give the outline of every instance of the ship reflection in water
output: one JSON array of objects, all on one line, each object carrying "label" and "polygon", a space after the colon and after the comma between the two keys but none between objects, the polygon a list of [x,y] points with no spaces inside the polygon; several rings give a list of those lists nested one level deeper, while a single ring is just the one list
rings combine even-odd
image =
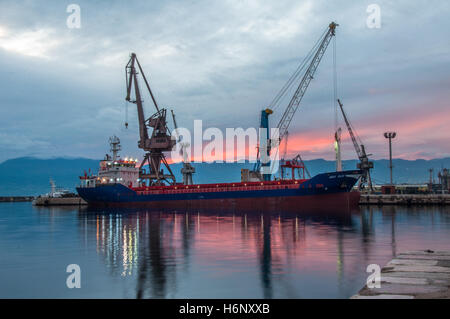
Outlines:
[{"label": "ship reflection in water", "polygon": [[[141,210],[93,210],[89,208],[82,209],[77,215],[79,228],[85,247],[94,247],[107,269],[110,280],[126,280],[130,289],[125,295],[134,298],[348,298],[361,288],[367,277],[366,269],[369,264],[376,263],[382,266],[396,254],[397,250],[450,248],[450,215],[447,208],[421,208],[369,207],[353,213],[335,214],[257,214],[186,212],[160,212]],[[105,296],[123,296],[125,292],[105,290]]]}]

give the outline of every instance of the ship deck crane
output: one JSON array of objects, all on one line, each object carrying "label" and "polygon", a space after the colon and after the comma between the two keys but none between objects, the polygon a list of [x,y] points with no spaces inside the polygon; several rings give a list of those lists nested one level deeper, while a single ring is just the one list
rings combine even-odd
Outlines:
[{"label": "ship deck crane", "polygon": [[307,168],[300,155],[300,154],[296,155],[292,160],[283,160],[281,166],[280,164],[281,172],[281,178],[282,180],[286,179],[286,176],[288,169],[291,169],[291,179],[295,179],[296,178],[295,173],[296,170],[297,172],[298,178],[301,179],[311,178],[311,176]]},{"label": "ship deck crane", "polygon": [[[306,65],[308,65],[295,92],[281,118],[277,126],[279,132],[278,141],[273,139],[261,140],[265,137],[260,137],[260,145],[258,148],[258,156],[252,172],[254,176],[262,171],[262,180],[271,180],[270,159],[270,155],[272,144],[278,142],[278,146],[288,133],[288,129],[293,117],[297,110],[321,60],[332,38],[335,34],[335,29],[339,25],[331,21],[327,29],[312,50],[313,55],[308,54],[301,66],[296,71],[277,95],[272,103],[273,104],[279,101],[284,96],[295,80],[299,78]],[[269,108],[261,112],[261,123],[260,128],[268,130],[268,117],[273,111]],[[263,157],[263,163],[261,163],[261,154],[268,155]],[[309,64],[306,63],[311,59]]]},{"label": "ship deck crane", "polygon": [[[163,152],[171,151],[176,142],[171,137],[166,120],[166,109],[160,109],[152,92],[136,54],[132,53],[130,59],[125,68],[127,93],[125,100],[136,105],[137,107],[140,139],[137,146],[146,152],[140,166],[140,180],[147,181],[148,185],[161,185],[165,183],[175,184],[175,177],[170,168]],[[138,68],[152,99],[156,112],[150,117],[146,119],[144,114],[143,103],[138,83],[138,74],[137,67]],[[148,172],[144,172],[143,167],[147,162],[149,166]],[[133,85],[135,95],[133,100],[131,97],[132,89]],[[148,131],[149,127],[153,129],[150,137]],[[167,170],[165,173],[160,164],[163,164]]]},{"label": "ship deck crane", "polygon": [[357,168],[363,172],[359,181],[358,186],[359,190],[363,189],[366,183],[369,188],[369,191],[373,191],[373,188],[370,173],[370,169],[374,167],[372,161],[369,161],[368,156],[371,154],[366,154],[365,147],[360,140],[358,144],[358,141],[353,131],[352,126],[343,108],[343,104],[341,102],[338,98],[338,103],[346,125],[348,130],[356,152],[360,162],[357,164]]},{"label": "ship deck crane", "polygon": [[180,140],[180,136],[178,134],[178,127],[175,116],[175,115],[172,109],[171,111],[174,125],[175,129],[175,136],[178,143],[179,141],[181,147],[181,151],[183,158],[183,166],[181,170],[181,171],[183,178],[183,184],[186,185],[193,185],[193,173],[195,173],[195,168],[190,164],[188,156],[186,149],[190,144],[186,142],[180,142]]},{"label": "ship deck crane", "polygon": [[287,159],[288,142],[289,134],[287,131],[284,141],[284,145],[283,154],[280,161],[280,177],[282,180],[286,179],[288,170],[291,169],[291,179],[296,179],[295,172],[297,171],[298,178],[301,179],[312,178],[307,168],[300,155],[301,154],[297,154],[293,159]]}]

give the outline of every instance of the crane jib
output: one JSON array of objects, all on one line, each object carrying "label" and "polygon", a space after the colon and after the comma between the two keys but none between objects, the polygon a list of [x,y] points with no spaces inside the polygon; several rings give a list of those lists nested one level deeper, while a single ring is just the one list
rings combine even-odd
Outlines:
[{"label": "crane jib", "polygon": [[[277,126],[277,132],[278,136],[272,136],[272,138],[267,140],[267,152],[270,156],[271,144],[271,140],[278,140],[279,143],[287,134],[288,129],[294,115],[297,110],[304,95],[326,50],[332,37],[335,36],[335,30],[338,24],[331,22],[328,27],[328,28],[310,52],[312,53],[318,43],[320,43],[317,48],[310,63],[286,109],[283,114],[280,121]],[[273,101],[278,101],[293,81],[297,77],[295,72],[294,74]],[[261,167],[260,158],[262,151],[259,146],[257,161],[254,167],[254,171],[258,172]],[[263,173],[264,180],[270,180],[270,174]],[[309,53],[305,59],[305,65],[309,58],[310,54]],[[262,123],[260,127],[264,128]],[[297,69],[302,71],[303,68]],[[264,166],[268,166],[267,162]],[[275,105],[271,105],[273,108]]]},{"label": "crane jib", "polygon": [[319,47],[310,63],[308,68],[305,73],[298,87],[288,105],[278,125],[279,133],[279,139],[282,140],[285,136],[294,115],[297,110],[304,95],[325,52],[332,37],[335,36],[335,28],[338,25],[332,22],[329,26],[329,28],[327,32],[323,38]]}]

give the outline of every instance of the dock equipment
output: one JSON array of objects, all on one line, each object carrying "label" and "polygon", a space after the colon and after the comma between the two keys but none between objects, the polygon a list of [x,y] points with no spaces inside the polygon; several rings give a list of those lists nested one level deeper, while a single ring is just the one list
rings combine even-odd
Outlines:
[{"label": "dock equipment", "polygon": [[183,168],[182,166],[181,171],[183,178],[183,184],[186,185],[193,185],[193,174],[195,173],[195,169],[191,164],[186,150],[190,145],[189,143],[180,141],[180,137],[178,131],[178,127],[175,116],[175,115],[172,109],[171,111],[175,130],[175,135],[177,142],[179,142],[181,147],[181,151],[183,158]]},{"label": "dock equipment", "polygon": [[[144,159],[140,165],[140,178],[142,182],[146,181],[149,185],[175,184],[175,177],[168,164],[165,156],[163,152],[171,151],[176,142],[171,136],[166,121],[166,109],[160,109],[153,94],[135,53],[132,53],[130,59],[125,68],[127,93],[125,100],[136,105],[137,107],[140,139],[137,146],[145,151]],[[138,73],[136,69],[136,63],[142,78],[149,92],[156,111],[152,116],[146,119],[144,114],[142,98],[138,83]],[[134,82],[135,97],[132,101],[131,97],[131,91]],[[146,162],[149,167],[148,172],[142,169]],[[151,136],[149,136],[148,128],[153,128]],[[160,168],[162,163],[165,167],[167,172]]]},{"label": "dock equipment", "polygon": [[291,169],[291,179],[294,180],[296,179],[295,173],[297,170],[298,179],[308,179],[312,178],[307,168],[300,155],[299,153],[298,155],[291,160],[288,160],[282,159],[280,167],[281,169],[281,179],[284,180],[288,169]]},{"label": "dock equipment", "polygon": [[[288,129],[293,117],[296,112],[322,58],[331,40],[335,35],[335,30],[338,24],[331,22],[319,40],[306,57],[303,62],[278,93],[272,102],[270,107],[261,112],[261,119],[260,128],[267,131],[266,140],[260,135],[260,144],[258,148],[257,160],[251,173],[253,176],[262,175],[262,179],[266,181],[271,180],[270,160],[271,148],[277,144],[278,146],[288,133]],[[274,106],[280,102],[281,98],[285,96],[288,90],[296,80],[302,78],[296,90],[284,112],[277,126],[279,134],[278,139],[269,138],[268,127],[268,116],[273,113]]]},{"label": "dock equipment", "polygon": [[344,110],[343,105],[338,98],[338,103],[346,125],[350,136],[354,146],[356,152],[360,162],[357,164],[357,168],[363,171],[361,178],[358,184],[358,189],[361,190],[367,185],[369,189],[369,193],[373,191],[372,181],[371,180],[370,169],[374,167],[373,162],[369,160],[368,156],[372,154],[366,154],[365,147],[362,143],[360,139],[356,137],[354,131],[350,122]]}]

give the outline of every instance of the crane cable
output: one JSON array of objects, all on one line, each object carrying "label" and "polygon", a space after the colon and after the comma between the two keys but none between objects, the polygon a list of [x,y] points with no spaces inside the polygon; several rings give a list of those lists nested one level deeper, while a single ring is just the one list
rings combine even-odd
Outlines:
[{"label": "crane cable", "polygon": [[128,105],[127,101],[124,102],[125,106],[125,129],[128,129]]},{"label": "crane cable", "polygon": [[[337,53],[336,37],[334,37],[333,40],[333,94],[334,118],[334,131],[337,132],[338,128],[338,105],[337,98],[338,94],[337,75],[337,64],[336,51]],[[358,135],[357,132],[354,127],[350,120],[349,119],[349,124],[356,138],[360,145],[362,144],[362,141]]]},{"label": "crane cable", "polygon": [[[330,28],[326,28],[320,37],[315,44],[304,58],[295,71],[288,80],[283,86],[271,102],[269,106],[273,111],[279,108],[281,100],[285,97],[287,92],[301,75],[303,75],[302,72],[309,64],[310,61],[313,57],[318,49],[329,29]],[[259,158],[259,144],[257,150],[257,158]],[[277,146],[277,153],[279,151]]]},{"label": "crane cable", "polygon": [[292,86],[296,81],[302,73],[302,72],[308,64],[309,60],[310,61],[328,30],[328,27],[308,53],[299,65],[295,71],[270,103],[270,107],[274,110],[278,108],[282,99],[286,94],[286,93]]},{"label": "crane cable", "polygon": [[333,37],[333,96],[334,116],[334,131],[337,132],[338,128],[338,117],[337,92],[337,71],[336,50],[336,37]]},{"label": "crane cable", "polygon": [[[312,59],[314,52],[316,52],[323,38],[328,31],[328,27],[322,34],[315,44],[304,58],[295,71],[284,85],[276,95],[269,105],[269,106],[273,111],[279,108],[281,100],[286,96],[286,92],[291,88],[293,84],[299,77],[299,76],[308,64],[308,62]],[[259,128],[259,122],[257,126]]]}]

